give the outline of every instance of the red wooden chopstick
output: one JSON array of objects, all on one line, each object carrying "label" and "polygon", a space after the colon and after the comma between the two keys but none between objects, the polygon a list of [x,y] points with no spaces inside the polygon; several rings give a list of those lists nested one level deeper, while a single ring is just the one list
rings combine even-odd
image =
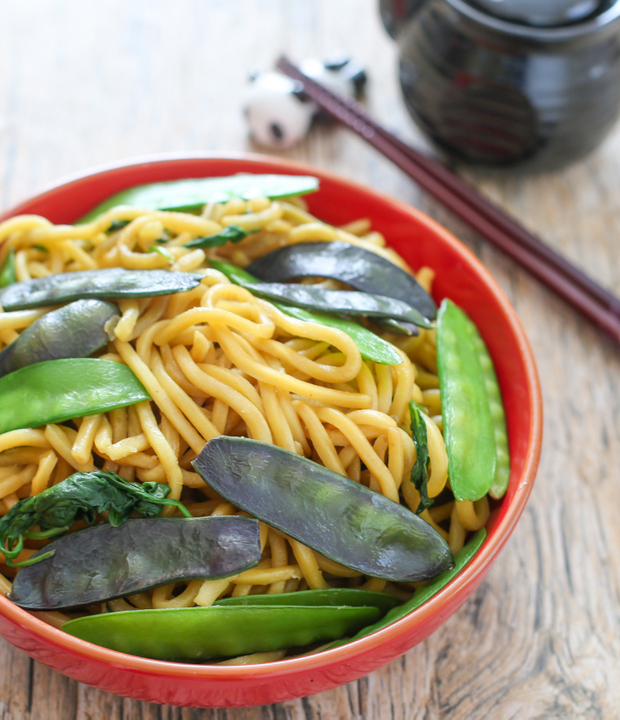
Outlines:
[{"label": "red wooden chopstick", "polygon": [[409,176],[488,240],[501,249],[591,321],[620,342],[620,300],[558,254],[444,166],[407,145],[370,118],[360,104],[349,98],[341,98],[316,81],[303,73],[284,56],[277,61],[277,67],[287,75],[301,82],[307,95],[313,100],[330,116],[350,128],[392,161]]}]

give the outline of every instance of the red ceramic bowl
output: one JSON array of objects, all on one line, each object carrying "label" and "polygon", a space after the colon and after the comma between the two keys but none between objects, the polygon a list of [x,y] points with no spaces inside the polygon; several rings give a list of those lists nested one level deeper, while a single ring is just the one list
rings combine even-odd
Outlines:
[{"label": "red ceramic bowl", "polygon": [[532,353],[513,307],[484,267],[455,237],[421,212],[360,185],[309,166],[264,156],[241,155],[158,158],[105,168],[66,181],[0,215],[0,221],[17,214],[41,214],[56,223],[72,223],[106,197],[131,185],[189,177],[223,176],[241,172],[317,175],[321,182],[319,192],[306,197],[312,212],[329,223],[340,224],[364,216],[414,268],[427,264],[438,273],[433,287],[436,301],[447,295],[467,311],[479,328],[494,360],[505,405],[511,454],[511,475],[509,491],[489,521],[487,540],[472,562],[447,586],[423,606],[397,622],[356,642],[315,655],[254,666],[206,666],[156,661],[115,652],[75,638],[53,628],[0,596],[0,634],[27,654],[67,676],[110,692],[150,702],[197,707],[232,707],[274,703],[321,692],[356,679],[397,658],[432,633],[458,609],[478,586],[513,530],[530,494],[539,460],[542,430],[542,411],[540,389]]}]

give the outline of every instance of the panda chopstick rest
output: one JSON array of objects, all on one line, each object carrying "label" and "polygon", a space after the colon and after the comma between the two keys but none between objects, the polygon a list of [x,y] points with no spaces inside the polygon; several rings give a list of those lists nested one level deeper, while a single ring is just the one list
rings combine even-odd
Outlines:
[{"label": "panda chopstick rest", "polygon": [[[278,72],[264,72],[252,75],[246,96],[244,109],[249,126],[250,135],[255,142],[270,149],[288,149],[302,140],[308,132],[313,121],[321,114],[318,105],[305,94],[300,83]],[[299,65],[302,72],[316,80],[338,95],[359,98],[363,93],[367,79],[366,73],[359,65],[347,58],[323,62],[313,59],[306,60]]]}]

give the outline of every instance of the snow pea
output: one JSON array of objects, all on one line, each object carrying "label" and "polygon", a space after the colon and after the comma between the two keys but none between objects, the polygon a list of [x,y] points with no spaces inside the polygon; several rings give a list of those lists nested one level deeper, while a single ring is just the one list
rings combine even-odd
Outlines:
[{"label": "snow pea", "polygon": [[286,246],[273,251],[254,261],[248,268],[249,272],[266,282],[283,282],[294,279],[313,276],[331,278],[342,282],[357,290],[372,294],[388,296],[406,303],[417,309],[425,318],[433,319],[437,311],[436,305],[432,298],[412,276],[382,256],[346,242],[335,241],[331,242],[307,242]]},{"label": "snow pea", "polygon": [[474,324],[465,313],[447,298],[441,303],[437,320],[437,358],[442,406],[443,429],[448,458],[450,485],[456,499],[476,501],[487,494],[495,478],[497,459],[494,424],[479,352],[478,332]]},{"label": "snow pea", "polygon": [[489,493],[494,499],[500,499],[505,493],[508,487],[510,476],[510,457],[508,443],[506,421],[499,385],[492,360],[484,342],[477,332],[472,336],[478,351],[479,357],[485,381],[485,386],[490,405],[491,414],[493,422],[496,451],[496,471]]},{"label": "snow pea", "polygon": [[109,337],[105,329],[110,320],[121,315],[118,308],[115,304],[93,299],[76,301],[42,316],[26,329],[0,353],[0,377],[28,365],[54,359],[87,357],[108,343]]},{"label": "snow pea", "polygon": [[221,578],[240,573],[258,564],[261,553],[258,521],[233,515],[195,518],[140,518],[128,520],[118,527],[103,523],[65,535],[53,541],[35,555],[52,552],[53,556],[21,569],[15,578],[9,599],[21,607],[33,610],[59,610],[90,605],[134,594],[177,581]]},{"label": "snow pea", "polygon": [[176,609],[172,608],[115,612],[77,618],[64,624],[62,629],[70,634],[95,644],[125,653],[162,660],[195,662],[303,646],[336,639],[355,632],[378,619],[381,613],[376,607],[274,606],[213,606]]},{"label": "snow pea", "polygon": [[429,579],[452,567],[454,560],[447,543],[430,525],[405,507],[311,460],[269,444],[245,438],[222,436],[209,441],[192,464],[207,484],[236,506],[333,560],[369,576],[395,581],[416,581]]},{"label": "snow pea", "polygon": [[[340,330],[353,339],[360,352],[361,356],[366,360],[386,365],[397,365],[403,361],[392,345],[358,323],[329,314],[312,312],[297,307],[285,305],[272,300],[272,304],[282,312],[305,322],[310,322]],[[209,260],[210,265],[224,274],[232,282],[245,287],[249,284],[256,282],[256,278],[242,269],[223,261]]]},{"label": "snow pea", "polygon": [[192,178],[135,186],[122,191],[108,198],[80,219],[80,223],[90,222],[111,208],[120,205],[126,205],[154,210],[170,210],[186,212],[198,211],[209,202],[222,203],[234,198],[250,199],[260,197],[267,197],[273,199],[304,194],[315,191],[318,187],[319,180],[313,177],[265,174],[239,174],[225,177]]},{"label": "snow pea", "polygon": [[188,291],[199,285],[202,278],[200,274],[159,270],[129,270],[122,268],[109,268],[109,269],[81,271],[55,274],[45,277],[13,284],[0,291],[0,303],[5,311],[26,309],[54,305],[80,299],[96,298],[103,299],[148,297],[173,294]]},{"label": "snow pea", "polygon": [[329,588],[273,594],[251,595],[223,598],[215,602],[215,606],[248,605],[256,606],[273,605],[283,605],[290,606],[294,605],[311,606],[374,606],[384,613],[402,603],[400,599],[387,593],[345,588]]},{"label": "snow pea", "polygon": [[416,590],[410,599],[394,608],[378,621],[365,627],[352,637],[338,641],[323,649],[331,649],[366,636],[391,624],[404,617],[421,606],[438,593],[462,571],[477,553],[486,538],[486,530],[482,527],[455,556],[455,566]]},{"label": "snow pea", "polygon": [[324,313],[312,312],[297,307],[284,305],[276,302],[271,303],[282,312],[304,322],[310,322],[339,330],[349,336],[355,343],[363,359],[380,364],[392,366],[400,364],[402,359],[395,349],[390,343],[356,322]]},{"label": "snow pea", "polygon": [[0,378],[0,434],[16,429],[36,427],[131,405],[150,398],[148,393],[129,367],[119,363],[94,358],[52,360],[27,366]]},{"label": "snow pea", "polygon": [[420,312],[407,303],[382,295],[374,295],[366,292],[339,290],[332,290],[316,285],[276,283],[252,283],[245,286],[252,293],[271,301],[275,300],[285,304],[300,307],[311,311],[330,312],[340,315],[357,316],[374,319],[392,319],[414,324],[419,327],[432,328],[432,323],[423,317]]},{"label": "snow pea", "polygon": [[16,282],[15,259],[15,252],[13,247],[11,247],[0,271],[0,288],[6,287]]}]

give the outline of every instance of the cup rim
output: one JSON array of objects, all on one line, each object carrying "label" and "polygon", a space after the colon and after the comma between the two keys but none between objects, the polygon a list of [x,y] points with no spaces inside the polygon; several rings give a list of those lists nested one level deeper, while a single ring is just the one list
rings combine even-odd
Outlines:
[{"label": "cup rim", "polygon": [[[237,161],[241,164],[272,165],[275,171],[314,175],[328,182],[346,186],[357,193],[374,195],[387,204],[413,217],[448,244],[468,264],[472,265],[499,305],[518,345],[527,382],[527,400],[532,410],[527,446],[528,453],[520,479],[509,507],[502,518],[502,532],[490,534],[468,565],[439,592],[421,606],[404,617],[369,635],[336,648],[309,655],[280,660],[276,662],[244,666],[199,665],[158,660],[131,655],[95,645],[68,634],[15,605],[4,596],[0,594],[0,614],[35,638],[75,657],[153,676],[236,681],[290,675],[323,668],[327,665],[343,664],[372,650],[395,641],[406,631],[423,626],[448,606],[467,596],[506,543],[524,509],[532,489],[539,462],[542,442],[542,395],[533,353],[517,314],[502,289],[477,257],[449,231],[424,213],[402,201],[336,173],[301,162],[257,153],[229,152],[225,153],[171,153],[142,156],[100,165],[64,177],[0,213],[0,222],[20,213],[21,208],[35,200],[62,190],[67,186],[95,176],[141,165],[162,165],[190,161]],[[252,171],[246,167],[241,172]]]}]

